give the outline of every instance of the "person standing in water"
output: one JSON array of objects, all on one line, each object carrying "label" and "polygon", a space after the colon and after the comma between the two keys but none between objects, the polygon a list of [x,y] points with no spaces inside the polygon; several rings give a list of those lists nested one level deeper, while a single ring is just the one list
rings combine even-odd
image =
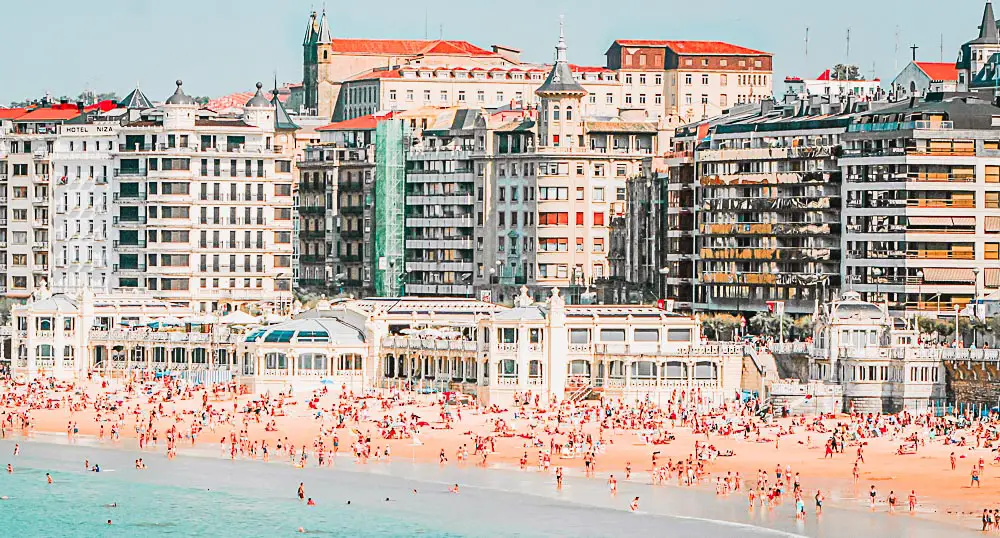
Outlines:
[{"label": "person standing in water", "polygon": [[639,505],[639,498],[638,496],[633,499],[629,506],[631,511],[634,512],[638,511]]},{"label": "person standing in water", "polygon": [[304,500],[305,496],[304,489],[304,483],[300,483],[298,487],[297,494],[299,500]]}]

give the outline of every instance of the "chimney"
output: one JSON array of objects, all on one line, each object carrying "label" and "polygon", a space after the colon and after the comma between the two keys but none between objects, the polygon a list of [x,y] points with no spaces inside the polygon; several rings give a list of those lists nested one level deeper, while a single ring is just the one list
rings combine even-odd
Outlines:
[{"label": "chimney", "polygon": [[917,105],[919,98],[915,95],[914,95],[910,97],[909,104],[909,108],[913,108]]},{"label": "chimney", "polygon": [[81,101],[77,101],[76,104],[78,109],[81,114],[84,113],[85,109],[84,103]]}]

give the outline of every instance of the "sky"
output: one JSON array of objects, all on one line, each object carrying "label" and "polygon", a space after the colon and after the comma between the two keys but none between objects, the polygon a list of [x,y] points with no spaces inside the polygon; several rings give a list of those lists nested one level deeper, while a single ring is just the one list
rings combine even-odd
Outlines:
[{"label": "sky", "polygon": [[[560,15],[564,15],[570,62],[586,65],[604,65],[606,51],[614,39],[684,39],[725,41],[774,53],[775,81],[789,75],[813,78],[834,64],[846,61],[859,65],[863,74],[889,81],[911,60],[910,44],[918,44],[918,60],[939,62],[943,37],[943,61],[954,62],[959,45],[977,36],[984,0],[880,0],[862,3],[809,0],[711,0],[698,2],[671,0],[540,0],[516,2],[481,0],[437,0],[423,3],[410,0],[326,1],[331,33],[337,37],[368,38],[429,38],[463,39],[485,48],[496,43],[521,49],[525,61],[547,62],[553,59]],[[302,81],[302,39],[310,10],[323,8],[323,0],[105,0],[101,2],[54,0],[38,2],[1,0],[5,42],[12,45],[0,58],[0,104],[50,94],[75,96],[85,89],[126,95],[137,83],[152,100],[163,100],[173,92],[173,80],[184,79],[187,94],[215,96],[252,89],[256,81],[270,82],[276,73],[281,82]]]}]

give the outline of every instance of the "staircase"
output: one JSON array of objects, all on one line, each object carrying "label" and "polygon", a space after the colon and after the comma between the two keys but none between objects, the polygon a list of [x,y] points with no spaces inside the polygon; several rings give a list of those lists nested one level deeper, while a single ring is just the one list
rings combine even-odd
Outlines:
[{"label": "staircase", "polygon": [[587,384],[574,389],[566,389],[569,391],[564,400],[576,403],[586,399],[592,392],[595,387],[591,384]]}]

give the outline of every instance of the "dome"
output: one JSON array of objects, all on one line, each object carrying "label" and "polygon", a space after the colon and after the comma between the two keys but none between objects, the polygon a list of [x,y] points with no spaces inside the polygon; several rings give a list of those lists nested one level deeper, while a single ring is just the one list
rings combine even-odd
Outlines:
[{"label": "dome", "polygon": [[197,104],[195,100],[183,92],[182,87],[183,81],[178,79],[176,82],[177,87],[174,94],[165,101],[165,105],[195,105]]},{"label": "dome", "polygon": [[267,343],[312,342],[320,342],[341,345],[362,345],[366,342],[364,335],[360,330],[337,319],[331,318],[312,318],[308,319],[297,319],[258,329],[250,333],[246,338],[246,342]]},{"label": "dome", "polygon": [[257,82],[256,87],[256,93],[245,105],[246,108],[272,108],[272,102],[266,98],[262,92],[262,88],[263,86],[261,82]]}]

